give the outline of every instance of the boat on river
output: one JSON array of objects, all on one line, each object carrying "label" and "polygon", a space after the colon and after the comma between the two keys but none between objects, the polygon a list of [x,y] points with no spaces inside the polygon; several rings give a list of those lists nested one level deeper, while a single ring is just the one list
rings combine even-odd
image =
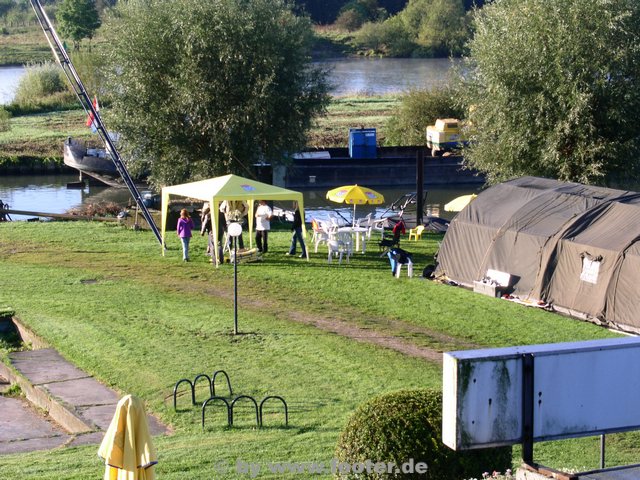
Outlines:
[{"label": "boat on river", "polygon": [[81,179],[85,175],[94,179],[108,186],[115,187],[126,187],[108,151],[104,148],[100,148],[88,147],[84,142],[68,137],[64,144],[64,149],[63,160],[64,164],[80,172]]},{"label": "boat on river", "polygon": [[486,179],[478,172],[465,166],[463,156],[450,154],[434,157],[423,146],[412,146],[402,147],[374,147],[368,155],[357,158],[351,155],[348,148],[339,148],[309,149],[293,155],[289,165],[284,168],[273,168],[273,183],[288,188],[330,188],[336,185],[355,183],[374,187],[397,187],[415,185],[418,153],[423,152],[423,172],[424,184],[430,186],[453,185],[482,185]]}]

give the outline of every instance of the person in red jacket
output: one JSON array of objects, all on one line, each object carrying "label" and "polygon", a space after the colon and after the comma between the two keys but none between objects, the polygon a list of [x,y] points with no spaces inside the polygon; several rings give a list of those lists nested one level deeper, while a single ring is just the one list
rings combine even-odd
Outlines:
[{"label": "person in red jacket", "polygon": [[406,232],[406,226],[404,221],[401,217],[399,220],[393,228],[393,235],[394,243],[399,246],[400,235],[404,235]]}]

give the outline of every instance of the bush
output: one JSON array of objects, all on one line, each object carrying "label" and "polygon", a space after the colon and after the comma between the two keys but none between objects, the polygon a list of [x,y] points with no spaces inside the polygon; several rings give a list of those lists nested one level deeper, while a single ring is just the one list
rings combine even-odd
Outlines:
[{"label": "bush", "polygon": [[339,478],[365,478],[376,479],[399,478],[426,478],[430,480],[450,480],[474,477],[479,478],[483,472],[503,469],[511,465],[511,451],[510,447],[467,451],[453,451],[442,443],[442,393],[434,390],[423,389],[400,391],[376,397],[360,406],[350,419],[340,437],[336,450],[336,457],[339,462],[346,462],[352,465],[369,460],[373,462],[393,462],[397,467],[413,459],[414,465],[421,461],[428,465],[427,475],[416,473],[376,473],[373,468],[362,473],[343,475]]},{"label": "bush", "polygon": [[357,29],[365,22],[365,18],[355,9],[346,9],[341,12],[335,22],[335,26],[341,29],[351,32]]},{"label": "bush", "polygon": [[62,106],[74,100],[74,95],[67,86],[63,71],[55,64],[51,62],[40,64],[27,66],[26,71],[21,79],[17,89],[13,103],[22,109],[28,110],[45,106],[51,106],[55,105]]},{"label": "bush", "polygon": [[407,31],[396,16],[384,22],[369,22],[365,24],[354,34],[353,43],[357,48],[370,51],[392,57],[410,57],[418,47],[411,39]]},{"label": "bush", "polygon": [[418,89],[410,91],[401,98],[400,105],[387,122],[385,143],[389,145],[426,145],[426,126],[434,124],[437,118],[464,118],[464,111],[457,101],[457,92],[455,88],[447,86],[443,88],[429,89]]},{"label": "bush", "polygon": [[0,106],[0,132],[7,131],[11,130],[10,129],[10,121],[11,115],[9,111],[4,108],[5,107]]}]

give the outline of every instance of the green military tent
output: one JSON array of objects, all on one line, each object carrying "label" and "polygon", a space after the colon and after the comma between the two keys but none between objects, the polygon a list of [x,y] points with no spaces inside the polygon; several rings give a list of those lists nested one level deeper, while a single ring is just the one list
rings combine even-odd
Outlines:
[{"label": "green military tent", "polygon": [[490,187],[482,193],[453,219],[439,249],[437,273],[466,286],[472,286],[483,279],[490,270],[508,273],[513,294],[523,300],[548,302],[559,311],[624,330],[640,331],[640,207],[640,193],[584,185],[534,177],[523,177]]}]

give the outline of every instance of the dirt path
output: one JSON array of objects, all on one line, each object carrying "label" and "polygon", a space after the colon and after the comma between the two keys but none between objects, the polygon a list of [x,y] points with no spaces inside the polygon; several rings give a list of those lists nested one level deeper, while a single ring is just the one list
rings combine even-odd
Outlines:
[{"label": "dirt path", "polygon": [[[385,347],[409,356],[421,358],[438,363],[442,363],[442,350],[427,347],[418,345],[404,338],[405,333],[431,340],[435,343],[442,343],[455,346],[460,349],[480,348],[480,346],[445,334],[397,320],[371,317],[367,317],[367,327],[357,325],[352,319],[357,315],[364,315],[358,311],[351,311],[341,306],[339,311],[332,317],[312,312],[297,310],[289,303],[284,308],[279,300],[272,297],[266,299],[255,294],[243,296],[243,307],[258,311],[280,311],[280,317],[295,322],[313,326],[321,330],[350,338],[356,341]],[[232,294],[224,290],[207,286],[207,294],[232,301]]]},{"label": "dirt path", "polygon": [[[420,358],[441,364],[443,348],[448,350],[478,348],[481,346],[430,329],[398,320],[384,317],[366,317],[366,325],[352,319],[361,318],[368,314],[344,305],[326,305],[326,310],[333,312],[331,316],[307,310],[296,309],[285,295],[281,298],[271,295],[267,297],[254,292],[243,294],[242,308],[262,312],[269,311],[278,313],[279,318],[316,327],[321,330],[350,338],[356,341],[384,347],[412,357]],[[115,268],[108,272],[102,272],[109,278],[130,278],[135,275],[142,281],[147,281],[150,273],[158,285],[173,291],[179,290],[189,294],[204,294],[232,302],[233,296],[232,290],[222,286],[212,284],[200,278],[185,283],[177,284],[162,272],[152,273],[153,267],[141,275],[127,265],[123,265],[123,272],[118,272]],[[76,259],[78,266],[96,271],[102,270],[103,265],[95,262],[95,252],[78,252]],[[422,339],[422,343],[442,345],[441,349],[415,344],[410,338]],[[47,255],[46,264],[55,263],[56,255]]]}]

